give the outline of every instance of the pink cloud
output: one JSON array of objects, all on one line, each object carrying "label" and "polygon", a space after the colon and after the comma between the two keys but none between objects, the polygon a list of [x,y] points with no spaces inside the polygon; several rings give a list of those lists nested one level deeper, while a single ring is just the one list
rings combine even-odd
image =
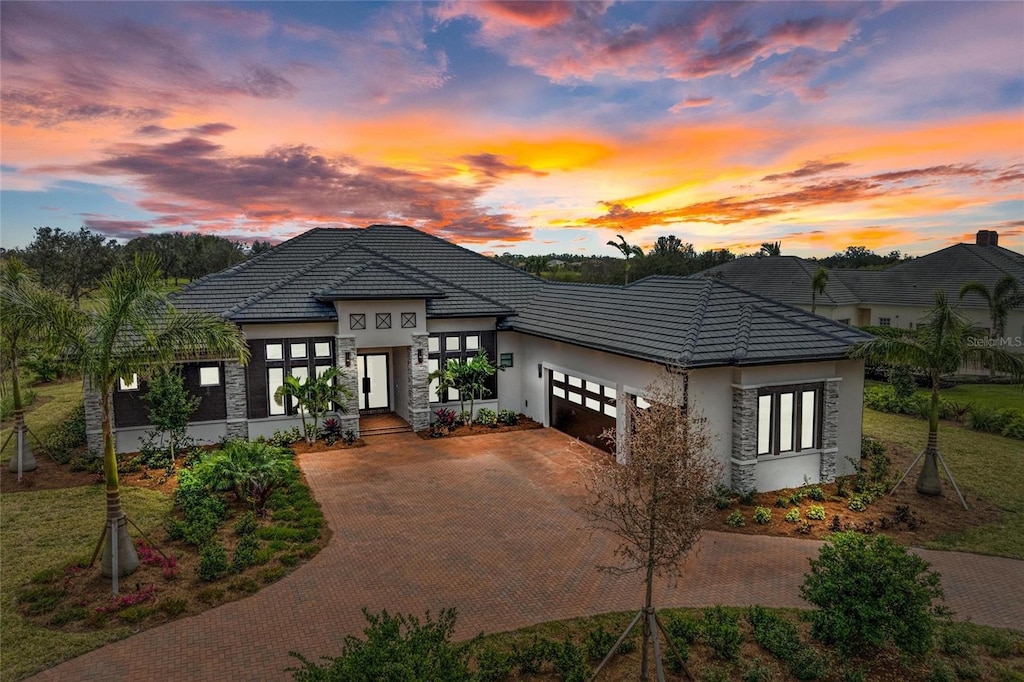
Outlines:
[{"label": "pink cloud", "polygon": [[714,98],[710,97],[687,97],[686,99],[670,107],[669,111],[673,113],[677,113],[686,109],[693,108],[699,108],[709,106],[714,102]]},{"label": "pink cloud", "polygon": [[100,175],[128,176],[148,194],[137,206],[158,215],[150,221],[112,221],[100,216],[91,217],[96,228],[113,235],[157,227],[222,232],[233,232],[274,228],[287,224],[311,226],[317,224],[366,225],[384,220],[411,224],[468,242],[497,239],[520,240],[529,236],[529,229],[516,224],[511,214],[489,212],[477,202],[499,175],[511,173],[536,173],[527,167],[512,165],[493,155],[483,154],[468,158],[484,176],[478,184],[453,183],[440,178],[389,167],[366,164],[351,156],[327,156],[307,145],[278,146],[256,155],[231,155],[220,145],[200,137],[187,136],[168,143],[123,143],[112,147],[104,160],[71,167],[40,167],[36,172],[74,171]]}]

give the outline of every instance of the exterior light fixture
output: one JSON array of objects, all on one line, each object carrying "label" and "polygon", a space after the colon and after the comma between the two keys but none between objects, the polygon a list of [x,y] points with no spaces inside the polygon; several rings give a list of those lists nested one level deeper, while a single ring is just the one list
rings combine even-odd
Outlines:
[{"label": "exterior light fixture", "polygon": [[423,364],[423,349],[418,347],[417,352],[417,364]]},{"label": "exterior light fixture", "polygon": [[351,367],[351,353],[349,352],[345,352],[345,367]]},{"label": "exterior light fixture", "polygon": [[539,363],[538,364],[538,378],[543,378],[543,365]]}]

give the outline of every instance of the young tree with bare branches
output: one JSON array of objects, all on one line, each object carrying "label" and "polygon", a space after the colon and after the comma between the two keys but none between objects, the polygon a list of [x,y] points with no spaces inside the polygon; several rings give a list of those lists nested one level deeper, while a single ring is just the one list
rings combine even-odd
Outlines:
[{"label": "young tree with bare branches", "polygon": [[[699,539],[703,525],[712,508],[712,490],[719,480],[720,466],[713,456],[713,441],[704,419],[686,401],[686,374],[670,374],[667,378],[656,381],[646,388],[644,397],[651,405],[645,409],[628,402],[630,432],[626,439],[627,450],[625,463],[601,462],[590,469],[586,487],[591,497],[585,513],[593,528],[610,531],[622,541],[614,554],[622,561],[617,565],[598,568],[616,575],[645,571],[645,597],[644,606],[595,672],[595,677],[640,620],[643,626],[641,680],[648,680],[648,651],[653,641],[657,669],[662,667],[657,631],[661,630],[670,647],[675,648],[658,618],[652,602],[653,583],[656,576],[667,575],[681,576],[679,562]],[[614,440],[615,433],[606,433],[605,437]]]}]

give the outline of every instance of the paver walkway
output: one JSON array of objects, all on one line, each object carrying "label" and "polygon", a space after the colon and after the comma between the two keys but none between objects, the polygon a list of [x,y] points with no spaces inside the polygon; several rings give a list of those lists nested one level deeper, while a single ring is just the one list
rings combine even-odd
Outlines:
[{"label": "paver walkway", "polygon": [[[290,576],[252,596],[142,633],[71,660],[36,677],[41,680],[290,680],[284,669],[295,662],[286,653],[294,649],[313,659],[340,651],[344,635],[361,632],[364,622],[359,608],[419,614],[451,605],[459,609],[458,636],[502,631],[544,621],[638,607],[642,596],[639,576],[614,577],[595,570],[595,565],[613,563],[614,540],[604,535],[587,533],[577,510],[584,491],[575,479],[583,456],[569,451],[567,437],[549,429],[426,442],[411,434],[373,438],[366,448],[303,456],[301,464],[335,534],[327,548]],[[675,585],[663,582],[655,592],[658,606],[750,605],[799,606],[798,587],[819,542],[708,532],[684,569],[685,578]],[[920,551],[942,574],[950,607],[977,623],[1008,627],[1024,624],[1024,600],[1010,598],[1024,586],[1024,562],[966,554]]]}]

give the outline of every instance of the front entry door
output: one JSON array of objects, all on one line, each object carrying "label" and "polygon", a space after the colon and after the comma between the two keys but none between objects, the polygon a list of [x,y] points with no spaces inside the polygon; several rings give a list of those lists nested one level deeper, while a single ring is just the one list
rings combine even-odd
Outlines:
[{"label": "front entry door", "polygon": [[388,410],[390,406],[389,395],[389,389],[388,354],[362,354],[357,356],[359,399],[359,410]]}]

